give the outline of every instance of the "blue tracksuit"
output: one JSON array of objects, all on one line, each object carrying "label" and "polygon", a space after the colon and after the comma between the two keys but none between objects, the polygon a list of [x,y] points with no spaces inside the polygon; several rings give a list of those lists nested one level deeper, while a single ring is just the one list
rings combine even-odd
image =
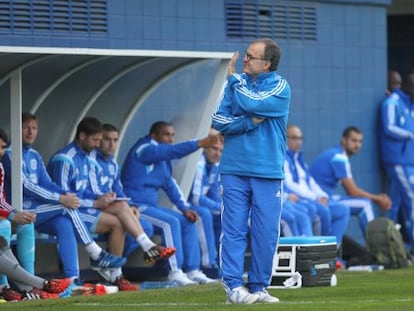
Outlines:
[{"label": "blue tracksuit", "polygon": [[[341,146],[336,146],[325,151],[317,157],[310,167],[310,173],[321,188],[324,191],[331,196],[334,194],[335,189],[340,180],[346,178],[352,178],[351,166],[347,155]],[[368,222],[374,219],[374,213],[371,201],[365,198],[344,196],[340,198],[339,202],[343,203],[351,209],[351,214],[356,215],[360,218],[361,227],[364,233]]]},{"label": "blue tracksuit", "polygon": [[[104,157],[100,150],[94,150],[89,156],[92,162],[94,168],[96,168],[96,173],[97,183],[102,193],[114,192],[118,198],[122,197],[126,197],[123,188],[120,178],[120,171],[119,166],[117,162],[113,156]],[[132,235],[128,234],[124,246],[123,257],[127,257],[136,249],[140,246],[136,240]],[[141,219],[139,220],[141,225],[146,234],[150,237],[153,235],[153,228],[152,224],[145,220]],[[131,205],[132,201],[127,202]]]},{"label": "blue tracksuit", "polygon": [[282,225],[285,222],[289,228],[284,228],[285,231],[290,231],[290,235],[285,232],[281,232],[286,236],[311,236],[313,235],[311,218],[306,216],[309,215],[309,208],[304,204],[297,202],[293,202],[288,199],[288,194],[291,191],[284,186],[284,194],[283,207],[281,217],[281,221]]},{"label": "blue tracksuit", "polygon": [[73,142],[55,153],[49,161],[47,168],[52,180],[55,182],[66,191],[74,193],[80,198],[80,204],[82,208],[93,208],[94,202],[98,197],[99,195],[95,194],[94,191],[99,192],[99,186],[96,184],[90,185],[89,174],[92,170],[89,155],[80,148],[74,140]]},{"label": "blue tracksuit", "polygon": [[101,212],[101,210],[94,208],[94,202],[99,196],[103,194],[99,186],[96,178],[90,178],[90,174],[94,172],[92,165],[93,165],[89,155],[81,149],[75,141],[56,152],[49,161],[47,168],[50,175],[54,182],[55,182],[66,191],[76,194],[80,201],[80,208],[78,209],[82,220],[88,228],[90,232],[95,233]]},{"label": "blue tracksuit", "polygon": [[170,208],[165,208],[158,206],[158,192],[161,188],[167,195],[170,200],[179,210],[184,211],[190,208],[172,175],[171,160],[183,157],[197,150],[198,146],[196,141],[188,141],[171,145],[156,142],[147,136],[140,139],[131,147],[125,160],[121,172],[121,179],[126,195],[132,198],[134,205],[139,206],[142,218],[151,222],[156,228],[161,229],[166,246],[176,248],[176,253],[168,259],[172,270],[183,269],[189,271],[198,270],[201,262],[199,244],[195,224],[190,222],[184,215]]},{"label": "blue tracksuit", "polygon": [[[290,189],[292,191],[301,198],[304,203],[312,209],[311,204],[315,207],[321,223],[321,233],[324,235],[336,235],[338,248],[340,246],[344,234],[348,225],[350,214],[350,209],[345,205],[330,199],[329,195],[322,190],[311,175],[307,163],[306,163],[302,152],[296,152],[292,150],[287,150],[287,153],[285,165],[285,172],[286,176],[285,183]],[[326,198],[328,201],[328,206],[323,205],[316,200],[320,198]]]},{"label": "blue tracksuit", "polygon": [[201,217],[202,222],[199,223],[198,230],[198,234],[200,243],[202,259],[202,266],[207,267],[217,265],[217,253],[219,238],[221,231],[221,221],[220,217],[221,203],[222,201],[219,186],[220,181],[219,180],[218,163],[214,164],[208,162],[204,153],[203,152],[197,164],[197,169],[189,196],[189,201],[192,205],[192,208],[196,210]]},{"label": "blue tracksuit", "polygon": [[384,100],[381,106],[380,123],[380,140],[381,156],[382,162],[390,179],[390,197],[392,201],[392,206],[389,215],[393,221],[398,222],[398,217],[400,206],[404,222],[404,226],[406,234],[414,250],[414,180],[412,177],[414,173],[414,106],[410,96],[401,90],[397,89],[389,96]]},{"label": "blue tracksuit", "polygon": [[[247,74],[232,74],[228,79],[219,104],[212,117],[213,127],[224,135],[224,148],[220,164],[220,172],[222,176],[223,195],[222,228],[220,263],[222,270],[223,285],[226,291],[243,285],[244,256],[247,245],[248,219],[251,214],[250,234],[252,254],[247,286],[251,292],[260,291],[269,285],[272,273],[272,263],[279,236],[279,227],[282,207],[283,189],[282,180],[284,176],[283,167],[286,148],[286,130],[290,101],[290,88],[286,80],[275,72],[261,73],[255,80]],[[253,116],[265,120],[257,124],[253,121]]]},{"label": "blue tracksuit", "polygon": [[[22,176],[23,182],[23,208],[36,213],[37,217],[35,225],[38,231],[54,235],[56,235],[59,245],[58,250],[63,266],[66,277],[79,276],[78,254],[77,249],[77,241],[83,245],[89,244],[93,241],[87,229],[81,220],[77,210],[68,209],[59,203],[60,194],[64,194],[66,192],[50,180],[50,177],[47,172],[41,155],[35,150],[29,146],[23,146],[23,152],[22,156],[23,160]],[[7,159],[8,166],[10,169],[10,154],[3,159]]]}]

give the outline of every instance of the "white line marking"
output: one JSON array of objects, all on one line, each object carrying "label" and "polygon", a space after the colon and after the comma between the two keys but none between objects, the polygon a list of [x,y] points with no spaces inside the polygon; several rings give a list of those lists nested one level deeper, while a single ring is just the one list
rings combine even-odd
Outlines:
[{"label": "white line marking", "polygon": [[[224,300],[223,303],[188,303],[184,302],[178,303],[118,303],[120,304],[114,303],[74,303],[74,305],[88,307],[86,306],[95,307],[97,306],[102,307],[112,307],[116,306],[129,307],[157,307],[180,306],[204,306],[225,305]],[[311,304],[316,304],[314,305],[323,304],[325,305],[330,304],[349,304],[349,301],[340,301],[331,300],[327,301],[283,301],[278,304],[296,305]],[[414,298],[395,298],[390,300],[386,299],[368,299],[364,300],[352,301],[353,304],[357,303],[366,303],[389,302],[409,302],[414,301]]]}]

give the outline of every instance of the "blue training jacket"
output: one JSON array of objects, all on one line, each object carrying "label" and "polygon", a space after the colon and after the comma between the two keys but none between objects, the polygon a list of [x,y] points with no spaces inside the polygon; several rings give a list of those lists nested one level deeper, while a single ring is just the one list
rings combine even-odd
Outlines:
[{"label": "blue training jacket", "polygon": [[[92,170],[90,180],[96,179],[95,183],[99,186],[99,191],[103,194],[111,192],[115,193],[117,198],[123,198],[127,197],[123,190],[123,186],[121,182],[119,165],[113,156],[109,156],[105,158],[100,150],[97,149],[90,153],[89,157],[91,161],[92,165]],[[131,205],[133,203],[130,199],[127,204]]]},{"label": "blue training jacket", "polygon": [[126,195],[132,198],[133,204],[140,207],[143,205],[158,206],[158,189],[164,190],[171,202],[177,206],[181,211],[187,210],[190,206],[184,197],[176,181],[172,176],[172,171],[171,160],[181,158],[195,151],[199,148],[196,140],[187,141],[175,144],[169,144],[159,143],[149,137],[151,136],[145,136],[137,141],[131,148],[128,153],[121,170],[121,179]]},{"label": "blue training jacket", "polygon": [[391,164],[414,165],[414,106],[409,95],[398,89],[384,100],[381,106],[380,121],[380,143],[381,157],[383,164]]},{"label": "blue training jacket", "polygon": [[47,168],[52,179],[53,180],[66,191],[74,193],[79,197],[81,207],[93,207],[94,202],[99,196],[95,190],[100,188],[96,185],[91,184],[89,177],[89,175],[92,171],[92,165],[88,154],[83,151],[75,141],[55,153],[49,161]]},{"label": "blue training jacket", "polygon": [[[260,74],[255,81],[248,74],[233,74],[227,80],[222,97],[216,110],[212,115],[213,127],[224,135],[225,143],[220,165],[220,173],[225,174],[265,178],[284,179],[283,169],[286,149],[286,131],[290,102],[290,88],[286,80],[275,72]],[[256,125],[253,121],[252,117],[265,118],[263,122]]]},{"label": "blue training jacket", "polygon": [[[46,170],[43,159],[39,153],[28,145],[22,147],[22,170],[23,192],[23,209],[33,209],[42,204],[54,204],[59,203],[60,194],[64,194],[66,192],[52,181]],[[11,149],[9,148],[2,160],[6,175],[7,180],[6,184],[7,188],[6,192],[8,197],[8,201],[10,202],[11,172]]]}]

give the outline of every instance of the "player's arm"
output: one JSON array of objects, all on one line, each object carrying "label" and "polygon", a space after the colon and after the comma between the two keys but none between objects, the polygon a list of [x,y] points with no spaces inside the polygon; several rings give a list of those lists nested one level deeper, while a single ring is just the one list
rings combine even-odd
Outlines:
[{"label": "player's arm", "polygon": [[192,222],[195,222],[198,218],[196,211],[190,209],[190,205],[185,199],[183,194],[176,181],[173,177],[169,177],[167,181],[162,187],[165,192],[172,203],[176,205],[179,210],[184,214],[184,216]]},{"label": "player's arm", "polygon": [[382,209],[385,210],[389,209],[391,206],[391,201],[389,197],[385,194],[373,194],[358,187],[352,178],[345,178],[341,180],[341,182],[346,192],[349,196],[358,197],[364,197],[370,199]]},{"label": "player's arm", "polygon": [[136,152],[136,155],[139,161],[147,165],[153,164],[174,159],[178,159],[188,155],[195,151],[199,148],[198,142],[196,139],[187,141],[175,144],[151,143],[146,144],[139,147]]},{"label": "player's arm", "polygon": [[386,135],[394,139],[399,140],[406,140],[414,138],[414,133],[409,130],[405,129],[400,123],[400,115],[398,107],[398,96],[394,94],[388,98],[382,105],[381,110],[381,118],[382,126]]}]

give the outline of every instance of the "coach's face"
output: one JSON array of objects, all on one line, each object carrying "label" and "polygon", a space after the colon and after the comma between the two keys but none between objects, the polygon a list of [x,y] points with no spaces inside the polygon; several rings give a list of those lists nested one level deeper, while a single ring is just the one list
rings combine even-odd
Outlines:
[{"label": "coach's face", "polygon": [[264,57],[265,47],[265,43],[261,42],[257,42],[251,44],[246,51],[243,60],[244,61],[243,72],[254,77],[255,78],[262,73],[268,72],[271,64],[269,60],[265,60]]}]

